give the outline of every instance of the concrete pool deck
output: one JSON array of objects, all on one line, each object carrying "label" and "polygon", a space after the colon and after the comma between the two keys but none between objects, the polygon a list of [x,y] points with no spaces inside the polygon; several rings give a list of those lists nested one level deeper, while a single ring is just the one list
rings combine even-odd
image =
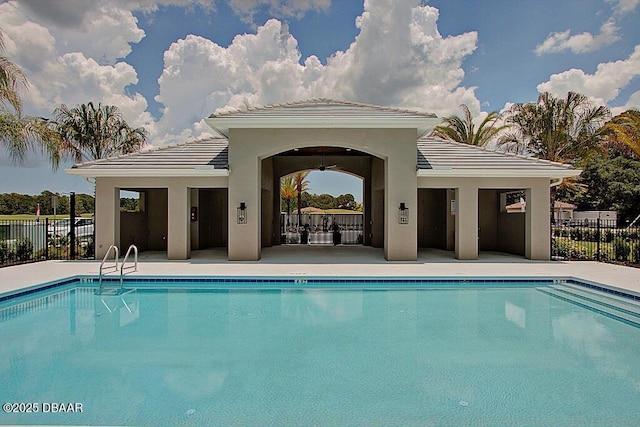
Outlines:
[{"label": "concrete pool deck", "polygon": [[[482,252],[478,260],[470,261],[454,260],[453,253],[436,250],[420,250],[417,261],[388,262],[384,260],[383,249],[358,246],[278,246],[263,249],[261,261],[227,261],[226,249],[216,250],[192,251],[192,259],[181,261],[168,261],[164,252],[144,252],[139,255],[138,270],[127,275],[153,276],[157,275],[172,276],[288,276],[292,277],[307,276],[347,277],[351,276],[450,277],[570,277],[600,284],[640,296],[640,269],[618,265],[586,261],[533,261],[502,253]],[[17,290],[77,275],[98,275],[100,261],[50,261],[0,268],[0,294]]]}]

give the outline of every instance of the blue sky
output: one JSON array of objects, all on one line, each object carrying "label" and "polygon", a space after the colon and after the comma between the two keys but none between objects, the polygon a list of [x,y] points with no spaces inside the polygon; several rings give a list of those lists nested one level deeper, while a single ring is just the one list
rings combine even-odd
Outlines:
[{"label": "blue sky", "polygon": [[[5,36],[5,54],[24,69],[30,81],[30,91],[24,95],[26,113],[49,117],[61,103],[72,105],[92,101],[119,106],[131,124],[148,128],[151,145],[159,146],[206,136],[212,132],[201,119],[215,111],[243,106],[325,97],[428,111],[443,116],[459,113],[459,105],[465,103],[479,121],[488,111],[504,109],[509,103],[534,101],[542,90],[562,97],[568,90],[584,93],[596,103],[609,105],[614,113],[640,106],[640,0],[432,0],[428,1],[410,0],[244,0],[240,2],[193,0],[51,0],[0,1],[0,26]],[[39,154],[33,152],[23,166],[17,167],[1,151],[0,164],[0,192],[39,193],[46,189],[59,192],[92,192],[92,186],[83,179],[52,171]],[[312,192],[360,194],[360,182],[341,174],[318,173],[311,177]]]}]

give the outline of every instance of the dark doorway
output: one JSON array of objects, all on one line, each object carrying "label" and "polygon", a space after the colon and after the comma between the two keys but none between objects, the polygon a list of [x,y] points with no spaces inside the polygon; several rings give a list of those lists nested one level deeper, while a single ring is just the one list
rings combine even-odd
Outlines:
[{"label": "dark doorway", "polygon": [[215,247],[226,247],[228,236],[228,189],[198,189],[198,243],[194,249],[203,249]]},{"label": "dark doorway", "polygon": [[447,216],[448,212],[447,205],[447,189],[418,189],[418,201],[419,205],[418,216],[418,246],[425,248],[434,248],[447,250]]}]

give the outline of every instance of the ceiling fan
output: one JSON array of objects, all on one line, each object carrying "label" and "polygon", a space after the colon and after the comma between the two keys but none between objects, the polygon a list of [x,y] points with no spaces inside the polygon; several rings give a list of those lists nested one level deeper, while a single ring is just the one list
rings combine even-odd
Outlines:
[{"label": "ceiling fan", "polygon": [[335,165],[325,166],[324,161],[324,154],[325,153],[321,152],[321,164],[318,168],[318,170],[322,172],[328,169],[332,169],[337,167],[337,165]]}]

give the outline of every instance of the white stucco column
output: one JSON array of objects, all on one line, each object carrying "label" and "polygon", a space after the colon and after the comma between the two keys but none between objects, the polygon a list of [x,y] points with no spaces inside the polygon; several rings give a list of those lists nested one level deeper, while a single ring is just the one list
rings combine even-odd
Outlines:
[{"label": "white stucco column", "polygon": [[545,178],[537,180],[530,188],[526,189],[525,233],[525,257],[534,260],[550,260],[550,193],[549,180]]},{"label": "white stucco column", "polygon": [[95,228],[95,253],[96,259],[102,259],[111,245],[119,246],[120,234],[120,189],[111,184],[108,179],[102,179],[98,178],[96,182]]},{"label": "white stucco column", "polygon": [[189,258],[190,254],[190,189],[183,184],[171,184],[168,188],[168,219],[167,242],[167,258],[179,260]]},{"label": "white stucco column", "polygon": [[478,187],[470,182],[460,185],[455,192],[456,209],[455,224],[455,255],[457,259],[464,260],[473,260],[478,258]]},{"label": "white stucco column", "polygon": [[[261,256],[261,192],[262,162],[257,153],[256,142],[252,133],[232,130],[230,137],[231,143],[229,149],[229,163],[230,167],[228,193],[228,260],[245,261],[259,260]],[[246,206],[246,224],[238,224],[237,217],[237,209],[243,201]]]},{"label": "white stucco column", "polygon": [[[416,158],[415,149],[415,136],[409,133],[407,140],[394,141],[396,149],[393,156],[389,156],[385,161],[385,227],[384,234],[385,240],[384,251],[386,261],[417,261],[417,179],[415,169]],[[399,207],[402,202],[408,210],[408,223],[400,224],[399,219]],[[398,139],[407,135],[399,134]]]}]

